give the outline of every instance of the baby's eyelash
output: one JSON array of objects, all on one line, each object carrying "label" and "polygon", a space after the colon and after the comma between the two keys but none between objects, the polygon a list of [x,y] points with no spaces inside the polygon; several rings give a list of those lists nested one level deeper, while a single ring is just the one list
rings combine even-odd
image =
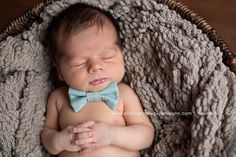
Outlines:
[{"label": "baby's eyelash", "polygon": [[112,59],[114,57],[112,56],[110,57],[104,57],[101,59]]},{"label": "baby's eyelash", "polygon": [[83,62],[74,66],[77,67],[82,66],[86,64],[86,62]]},{"label": "baby's eyelash", "polygon": [[115,57],[117,53],[116,51],[109,51],[105,53],[101,56],[103,60],[104,58],[106,60],[107,59],[111,59]]}]

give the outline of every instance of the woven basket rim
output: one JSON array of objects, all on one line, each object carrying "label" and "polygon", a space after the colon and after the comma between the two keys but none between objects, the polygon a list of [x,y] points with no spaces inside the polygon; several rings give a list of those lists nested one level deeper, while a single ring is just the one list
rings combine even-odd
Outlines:
[{"label": "woven basket rim", "polygon": [[[231,68],[236,66],[236,58],[228,46],[222,38],[212,26],[208,24],[204,18],[200,16],[183,4],[174,0],[156,0],[157,3],[161,3],[167,5],[170,9],[176,11],[179,15],[180,13],[181,17],[191,22],[191,23],[196,25],[198,29],[201,29],[215,45],[215,46],[219,46],[221,51],[223,52],[223,62],[229,67],[236,73],[236,67],[235,70]],[[39,14],[40,16],[40,14],[46,6],[57,0],[44,0],[44,1],[36,5],[30,9],[29,9],[15,18],[1,33],[0,31],[0,42],[7,38],[7,36],[13,36],[18,34],[22,32],[29,27],[30,27],[35,20],[40,20]]]}]

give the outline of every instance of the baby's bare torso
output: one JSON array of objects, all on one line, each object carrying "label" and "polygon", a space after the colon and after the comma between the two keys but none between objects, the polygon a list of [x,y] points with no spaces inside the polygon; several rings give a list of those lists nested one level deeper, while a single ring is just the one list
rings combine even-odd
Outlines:
[{"label": "baby's bare torso", "polygon": [[[123,126],[125,126],[125,121],[121,113],[123,112],[123,105],[120,101],[114,111],[113,111],[103,102],[90,102],[85,105],[79,112],[74,112],[71,107],[69,101],[67,94],[67,88],[62,88],[62,96],[60,99],[60,103],[62,103],[58,106],[61,106],[59,113],[59,123],[60,129],[63,129],[71,125],[77,125],[84,122],[91,120],[95,121],[96,122],[104,122],[108,124]],[[138,157],[140,156],[138,151],[131,151],[115,146],[110,145],[105,147],[99,148],[91,152],[81,155],[82,154],[72,152],[64,151],[59,154],[59,157],[105,157],[109,156],[116,157]]]}]

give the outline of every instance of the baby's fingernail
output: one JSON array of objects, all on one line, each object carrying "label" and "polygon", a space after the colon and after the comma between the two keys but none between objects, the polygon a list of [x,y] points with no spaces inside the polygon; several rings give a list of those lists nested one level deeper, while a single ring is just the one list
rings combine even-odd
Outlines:
[{"label": "baby's fingernail", "polygon": [[76,128],[71,128],[70,133],[73,133],[71,134],[76,133]]},{"label": "baby's fingernail", "polygon": [[69,131],[69,133],[74,133],[74,128],[71,128]]}]

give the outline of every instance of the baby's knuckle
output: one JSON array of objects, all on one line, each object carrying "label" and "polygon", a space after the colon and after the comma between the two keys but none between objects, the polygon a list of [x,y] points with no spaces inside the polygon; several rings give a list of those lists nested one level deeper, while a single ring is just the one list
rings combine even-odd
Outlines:
[{"label": "baby's knuckle", "polygon": [[83,145],[85,143],[83,141],[79,140],[77,140],[76,143],[78,145]]},{"label": "baby's knuckle", "polygon": [[91,132],[87,132],[86,135],[87,136],[91,136]]},{"label": "baby's knuckle", "polygon": [[76,147],[75,150],[76,151],[80,151],[82,149],[80,147]]}]

